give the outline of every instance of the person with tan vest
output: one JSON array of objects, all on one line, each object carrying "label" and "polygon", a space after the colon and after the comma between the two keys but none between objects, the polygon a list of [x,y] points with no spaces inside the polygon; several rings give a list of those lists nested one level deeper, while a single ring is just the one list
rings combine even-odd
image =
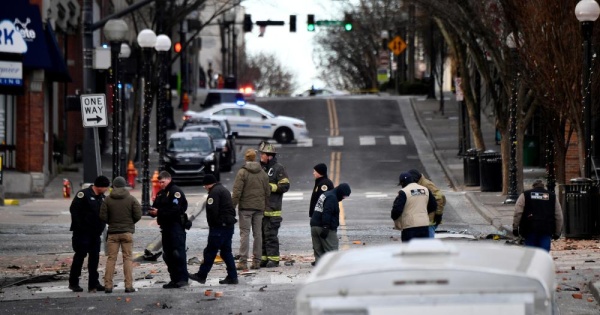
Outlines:
[{"label": "person with tan vest", "polygon": [[248,262],[249,240],[250,232],[252,229],[253,239],[253,262],[250,269],[259,269],[261,260],[262,250],[262,223],[264,212],[269,206],[269,198],[271,193],[271,189],[268,176],[256,160],[256,150],[251,148],[246,150],[245,155],[245,164],[241,167],[236,176],[234,181],[232,195],[233,208],[238,208],[240,237],[239,262],[236,267],[239,271],[248,269],[247,260]]},{"label": "person with tan vest", "polygon": [[391,218],[394,220],[395,228],[402,231],[401,236],[402,242],[407,242],[413,238],[429,238],[429,213],[436,211],[437,205],[435,198],[426,187],[420,185],[414,182],[412,175],[406,171],[400,174],[399,180],[402,187],[395,200],[391,212]]}]

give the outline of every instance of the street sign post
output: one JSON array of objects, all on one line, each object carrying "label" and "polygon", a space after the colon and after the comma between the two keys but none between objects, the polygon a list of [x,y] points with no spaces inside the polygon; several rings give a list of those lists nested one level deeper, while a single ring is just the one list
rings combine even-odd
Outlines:
[{"label": "street sign post", "polygon": [[99,145],[98,127],[107,127],[107,110],[105,94],[86,94],[81,96],[81,107],[83,127],[86,128],[93,128],[94,147],[96,164],[96,174],[102,175],[101,161]]},{"label": "street sign post", "polygon": [[388,47],[396,56],[400,54],[405,50],[407,46],[406,44],[400,36],[396,36],[389,42],[388,43]]},{"label": "street sign post", "polygon": [[83,127],[107,127],[106,99],[105,94],[87,94],[85,95],[81,95],[81,108],[83,124]]}]

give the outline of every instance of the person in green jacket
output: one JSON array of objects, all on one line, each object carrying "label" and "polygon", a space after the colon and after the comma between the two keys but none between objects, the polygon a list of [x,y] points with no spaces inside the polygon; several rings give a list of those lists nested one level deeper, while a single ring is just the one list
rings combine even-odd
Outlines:
[{"label": "person in green jacket", "polygon": [[429,218],[430,222],[429,227],[429,238],[435,238],[435,231],[441,223],[444,209],[446,203],[446,199],[442,191],[432,182],[428,179],[416,169],[412,169],[407,172],[412,176],[414,182],[429,189],[429,190],[434,197],[436,201],[437,206],[435,212],[429,213]]},{"label": "person in green jacket", "polygon": [[119,250],[121,248],[123,259],[123,264],[125,283],[125,293],[136,292],[133,286],[132,265],[133,234],[135,231],[135,223],[141,219],[142,213],[140,204],[136,198],[132,196],[126,188],[126,182],[124,178],[119,176],[113,180],[113,189],[107,198],[106,197],[100,209],[100,219],[108,224],[108,245],[107,260],[104,279],[105,285],[105,293],[112,293],[113,287],[113,278],[115,270],[115,266]]},{"label": "person in green jacket", "polygon": [[248,149],[245,153],[245,163],[238,172],[235,178],[233,186],[232,199],[234,209],[238,206],[240,237],[239,262],[236,267],[239,271],[248,269],[249,234],[251,229],[253,234],[253,262],[251,266],[252,269],[259,269],[261,260],[262,250],[262,223],[264,211],[269,208],[269,197],[271,193],[271,188],[269,184],[269,177],[262,168],[259,162],[256,162],[256,151],[253,149]]}]

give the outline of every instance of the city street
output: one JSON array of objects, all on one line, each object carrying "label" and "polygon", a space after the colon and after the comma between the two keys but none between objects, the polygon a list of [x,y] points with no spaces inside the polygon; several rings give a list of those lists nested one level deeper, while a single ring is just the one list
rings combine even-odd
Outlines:
[{"label": "city street", "polygon": [[[137,261],[134,273],[136,293],[125,295],[121,264],[117,264],[116,287],[112,295],[101,293],[74,293],[67,289],[68,269],[72,258],[69,207],[71,200],[59,196],[43,199],[25,199],[16,207],[0,207],[0,311],[4,314],[38,313],[57,314],[78,314],[86,312],[164,314],[187,313],[218,314],[276,314],[293,313],[296,291],[312,270],[310,263],[313,259],[308,216],[308,206],[313,185],[312,166],[322,162],[328,165],[330,177],[335,185],[346,182],[353,188],[350,198],[344,200],[338,233],[341,250],[400,242],[400,232],[393,229],[390,211],[398,190],[398,176],[403,170],[418,169],[442,189],[448,199],[440,230],[449,232],[442,235],[453,236],[449,242],[476,240],[493,246],[504,243],[503,233],[480,214],[460,188],[455,190],[435,156],[430,153],[432,149],[417,121],[408,115],[413,113],[409,97],[348,96],[350,97],[259,100],[258,104],[275,113],[306,120],[310,137],[290,144],[276,146],[278,161],[286,167],[291,183],[290,191],[284,195],[282,225],[279,233],[283,262],[279,267],[240,273],[240,284],[236,286],[219,285],[217,281],[225,276],[225,267],[221,264],[214,267],[205,286],[190,280],[191,285],[185,289],[165,290],[160,287],[169,279],[162,257],[157,262]],[[196,273],[206,241],[208,230],[203,208],[206,192],[201,185],[181,185],[186,194],[190,205],[188,213],[198,215],[187,235],[188,270]],[[155,244],[161,233],[154,219],[145,216],[136,226],[134,237],[134,252],[140,256],[149,245]],[[232,171],[221,174],[221,182],[230,190],[236,173],[242,163],[242,152],[250,147],[257,147],[259,139],[237,139],[238,160]],[[582,302],[584,306],[574,310],[568,293],[557,300],[562,314],[597,314],[599,308],[595,300]],[[205,289],[224,292],[222,297],[205,296]],[[233,243],[235,255],[239,247],[239,233],[236,227]],[[46,276],[25,283],[15,283],[37,275]],[[141,184],[130,192],[139,199]],[[106,257],[102,254],[100,271],[102,277]],[[496,235],[500,240],[485,239],[489,235]],[[178,111],[174,117],[179,124],[181,116]],[[84,270],[83,285],[88,280]],[[447,132],[456,134],[456,128]],[[565,278],[560,273],[556,279]]]}]

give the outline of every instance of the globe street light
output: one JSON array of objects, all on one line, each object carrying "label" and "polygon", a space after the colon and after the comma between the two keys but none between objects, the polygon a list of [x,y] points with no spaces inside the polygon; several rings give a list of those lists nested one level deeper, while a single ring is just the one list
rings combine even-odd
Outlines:
[{"label": "globe street light", "polygon": [[510,146],[509,175],[508,182],[509,186],[507,199],[503,202],[506,204],[515,204],[518,198],[517,185],[517,166],[516,155],[517,147],[516,125],[517,117],[516,119],[517,111],[517,91],[518,77],[517,66],[516,64],[518,59],[515,39],[513,33],[510,33],[507,38],[506,43],[510,51],[510,56],[512,72],[512,82],[510,90],[509,119],[509,142]]},{"label": "globe street light", "polygon": [[149,184],[150,180],[149,176],[149,131],[150,115],[153,101],[151,87],[151,67],[152,49],[156,43],[157,37],[155,33],[149,29],[144,29],[138,34],[137,39],[139,45],[142,49],[143,53],[144,87],[144,101],[142,125],[142,135],[141,139],[142,143],[142,152],[141,156],[142,162],[142,211],[145,216],[148,212],[150,204],[149,191]]},{"label": "globe street light", "polygon": [[127,43],[123,42],[121,45],[120,52],[118,55],[120,72],[118,74],[118,96],[120,101],[119,105],[119,117],[120,115],[119,133],[121,141],[120,154],[120,171],[119,175],[126,178],[126,124],[127,126],[126,111],[128,106],[125,106],[123,101],[124,97],[123,78],[124,71],[123,70],[124,59],[130,58],[131,52],[131,48]]},{"label": "globe street light", "polygon": [[118,80],[118,57],[121,47],[121,42],[125,41],[129,30],[127,25],[123,19],[112,19],[107,22],[103,28],[104,35],[111,45],[111,66],[113,90],[112,101],[113,105],[112,126],[112,178],[115,178],[121,174],[118,157],[119,153],[119,144],[120,140],[119,127],[121,123],[119,120],[119,112],[121,108],[117,90]]},{"label": "globe street light", "polygon": [[591,169],[592,139],[591,117],[592,113],[591,83],[590,85],[592,57],[592,44],[591,39],[593,28],[593,22],[598,19],[600,12],[600,8],[597,2],[593,0],[582,0],[576,5],[575,14],[577,18],[581,23],[584,51],[582,79],[582,91],[584,111],[584,142],[585,146],[584,167],[584,178],[591,178]]},{"label": "globe street light", "polygon": [[158,65],[159,69],[158,74],[158,103],[157,115],[158,147],[159,158],[158,159],[159,171],[163,171],[165,165],[166,135],[167,126],[166,125],[166,114],[165,112],[166,108],[165,81],[164,79],[167,74],[166,67],[166,62],[167,52],[171,47],[171,41],[169,37],[165,35],[159,35],[158,34],[154,49],[155,48],[158,54]]}]

